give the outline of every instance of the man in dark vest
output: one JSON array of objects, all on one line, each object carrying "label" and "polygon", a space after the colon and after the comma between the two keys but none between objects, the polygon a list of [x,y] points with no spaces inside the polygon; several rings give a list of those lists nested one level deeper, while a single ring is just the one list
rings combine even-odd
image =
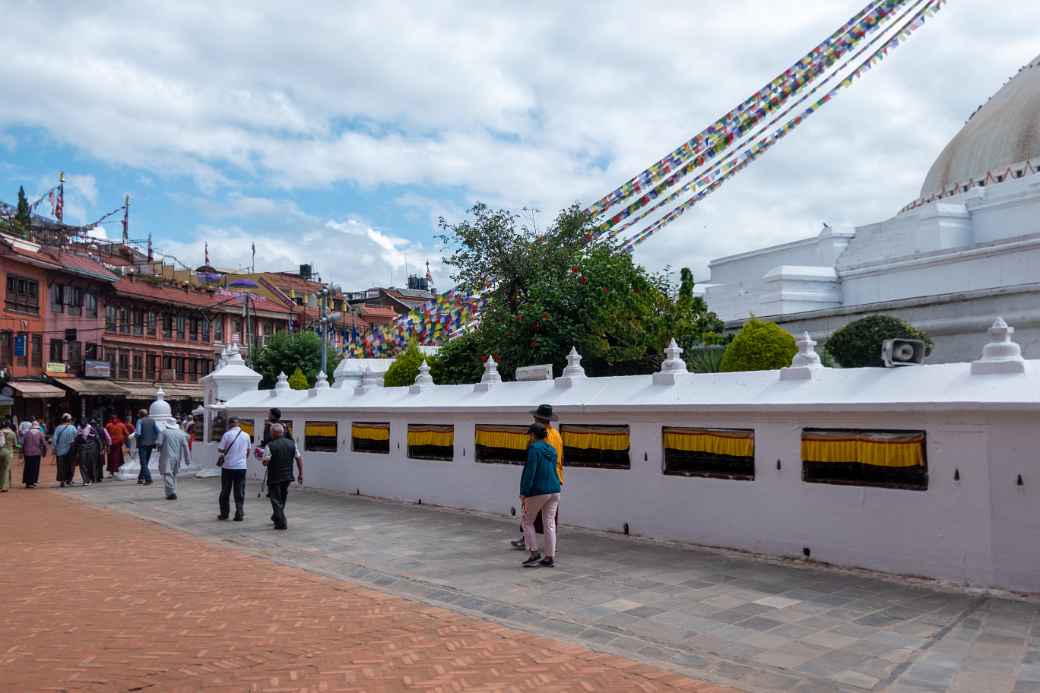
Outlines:
[{"label": "man in dark vest", "polygon": [[140,469],[137,483],[148,485],[152,483],[149,465],[151,454],[158,440],[159,432],[157,424],[148,414],[147,410],[141,409],[138,413],[138,419],[135,434],[140,465]]},{"label": "man in dark vest", "polygon": [[294,441],[284,435],[285,431],[283,424],[273,423],[270,428],[272,438],[265,450],[262,462],[267,468],[267,488],[273,511],[272,519],[276,530],[287,530],[287,522],[284,511],[289,487],[293,480],[293,463],[295,462],[298,472],[297,482],[302,485],[303,481],[303,461]]}]

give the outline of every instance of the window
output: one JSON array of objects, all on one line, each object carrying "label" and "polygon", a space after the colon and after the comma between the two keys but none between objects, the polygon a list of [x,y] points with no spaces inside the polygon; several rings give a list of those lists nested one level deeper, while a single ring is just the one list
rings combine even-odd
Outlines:
[{"label": "window", "polygon": [[846,429],[803,429],[801,451],[804,482],[809,482],[919,490],[927,490],[928,480],[924,431],[853,430]]},{"label": "window", "polygon": [[157,314],[153,311],[148,311],[146,314],[146,320],[145,325],[147,334],[150,336],[156,336],[157,320]]},{"label": "window", "polygon": [[163,371],[171,371],[173,368],[173,357],[169,355],[163,355],[162,360],[163,358]]},{"label": "window", "polygon": [[351,430],[353,451],[383,454],[389,454],[390,423],[371,423],[353,422]]},{"label": "window", "polygon": [[31,366],[34,368],[42,368],[43,364],[43,338],[42,334],[33,334],[31,337]]},{"label": "window", "polygon": [[119,379],[128,380],[129,378],[129,354],[124,351],[118,352],[118,362],[117,376]]},{"label": "window", "polygon": [[327,452],[337,452],[338,428],[337,422],[331,421],[306,421],[304,435],[304,451]]},{"label": "window", "polygon": [[10,331],[0,331],[0,365],[5,367],[11,365],[13,354],[13,333]]},{"label": "window", "polygon": [[188,381],[193,382],[197,381],[198,377],[198,360],[193,358],[188,360]]},{"label": "window", "polygon": [[173,316],[170,314],[163,314],[162,318],[163,328],[163,337],[168,340],[173,338]]},{"label": "window", "polygon": [[132,334],[135,336],[144,336],[144,313],[138,309],[133,309],[131,314],[132,318]]},{"label": "window", "polygon": [[413,459],[447,461],[453,461],[454,443],[453,425],[409,424],[407,433],[408,457]]},{"label": "window", "polygon": [[97,318],[98,314],[98,306],[97,297],[87,292],[84,296],[85,317],[92,318]]},{"label": "window", "polygon": [[83,292],[81,288],[70,286],[64,286],[64,301],[69,315],[78,316],[82,314]]},{"label": "window", "polygon": [[198,341],[199,337],[199,319],[194,317],[190,319],[189,336],[191,341]]},{"label": "window", "polygon": [[77,374],[81,371],[82,365],[82,361],[81,342],[75,341],[68,343],[68,363],[70,371]]},{"label": "window", "polygon": [[203,318],[201,321],[201,337],[202,341],[208,343],[210,340],[210,322],[209,318]]},{"label": "window", "polygon": [[123,334],[128,334],[130,330],[130,310],[126,307],[119,307],[118,312],[118,331]]},{"label": "window", "polygon": [[39,305],[38,284],[36,280],[8,274],[6,285],[5,308],[10,311],[24,313],[39,314]]},{"label": "window", "polygon": [[184,379],[185,369],[185,357],[177,357],[175,360],[175,378],[177,381],[181,381]]},{"label": "window", "polygon": [[58,363],[64,363],[64,342],[58,339],[52,339],[50,342],[50,347],[49,362]]},{"label": "window", "polygon": [[562,425],[560,429],[564,447],[564,465],[568,467],[585,467],[611,469],[630,469],[629,451],[630,445],[629,427],[625,425],[590,426],[586,425]]},{"label": "window", "polygon": [[[15,344],[15,357],[17,365],[27,367],[28,365],[28,353],[29,349],[28,334],[23,332],[17,333]],[[21,356],[17,355],[19,344],[21,345],[22,352]]]},{"label": "window", "polygon": [[242,328],[242,320],[239,318],[232,318],[232,334],[231,336],[232,340],[236,340],[241,343],[243,339]]},{"label": "window", "polygon": [[500,425],[478,424],[475,430],[476,462],[485,463],[511,464],[522,465],[526,462],[528,442],[527,425]]},{"label": "window", "polygon": [[144,355],[140,352],[134,352],[132,355],[132,379],[136,381],[141,381],[144,377]]},{"label": "window", "polygon": [[86,343],[84,350],[84,356],[86,360],[99,360],[98,345],[95,343]]},{"label": "window", "polygon": [[214,340],[217,342],[224,343],[224,320],[223,316],[218,316],[214,322]]},{"label": "window", "polygon": [[106,320],[106,331],[111,332],[116,332],[116,323],[117,319],[115,306],[111,305],[107,305],[105,310]]},{"label": "window", "polygon": [[754,431],[742,429],[723,429],[664,427],[662,433],[664,454],[663,471],[665,475],[750,480],[755,479],[754,452]]},{"label": "window", "polygon": [[156,363],[157,355],[153,353],[147,353],[145,356],[145,377],[147,381],[154,382],[157,380],[156,375]]},{"label": "window", "polygon": [[182,314],[178,314],[176,317],[176,339],[181,341],[185,340],[185,316]]},{"label": "window", "polygon": [[55,313],[60,313],[64,312],[64,287],[59,284],[51,284],[49,288],[51,311]]}]

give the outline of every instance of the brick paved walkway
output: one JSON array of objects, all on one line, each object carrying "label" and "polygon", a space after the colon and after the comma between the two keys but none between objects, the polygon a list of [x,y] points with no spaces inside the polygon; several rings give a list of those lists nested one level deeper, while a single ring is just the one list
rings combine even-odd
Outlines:
[{"label": "brick paved walkway", "polygon": [[[729,691],[659,668],[550,639],[273,562],[113,511],[91,507],[71,496],[43,489],[17,490],[0,496],[0,605],[0,689],[7,691],[60,690],[452,691]],[[137,493],[154,490],[106,482],[106,493]]]}]

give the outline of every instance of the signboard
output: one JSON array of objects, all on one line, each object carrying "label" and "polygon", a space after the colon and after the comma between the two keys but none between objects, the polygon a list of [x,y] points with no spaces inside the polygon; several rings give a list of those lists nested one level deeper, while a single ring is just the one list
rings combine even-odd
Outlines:
[{"label": "signboard", "polygon": [[15,336],[14,346],[15,356],[23,358],[27,356],[27,335],[23,334],[20,334]]},{"label": "signboard", "polygon": [[542,364],[523,367],[517,369],[515,377],[516,381],[530,381],[553,380],[553,375],[552,364]]},{"label": "signboard", "polygon": [[46,373],[66,373],[66,367],[65,363],[61,362],[48,362],[46,365]]},{"label": "signboard", "polygon": [[84,365],[84,377],[89,378],[111,378],[111,364],[107,361],[89,360],[85,360]]}]

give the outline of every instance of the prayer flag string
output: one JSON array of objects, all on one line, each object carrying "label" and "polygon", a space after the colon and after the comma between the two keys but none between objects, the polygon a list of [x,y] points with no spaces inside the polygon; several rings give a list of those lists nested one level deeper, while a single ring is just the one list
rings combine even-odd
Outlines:
[{"label": "prayer flag string", "polygon": [[799,126],[811,115],[881,61],[920,27],[944,5],[947,0],[929,0],[923,8],[865,61],[839,83],[810,105],[800,114],[787,122],[767,137],[752,144],[735,158],[725,163],[718,169],[708,174],[708,186],[631,237],[623,244],[623,248],[629,252],[656,232],[676,219],[714,191]]},{"label": "prayer flag string", "polygon": [[868,35],[882,26],[896,10],[911,0],[874,0],[823,42],[757,92],[682,145],[621,186],[591,205],[586,211],[594,217],[610,207],[642,191],[645,187],[669,175],[686,160],[699,157],[703,160],[713,158],[722,152],[737,138],[798,93],[857,45]]}]

